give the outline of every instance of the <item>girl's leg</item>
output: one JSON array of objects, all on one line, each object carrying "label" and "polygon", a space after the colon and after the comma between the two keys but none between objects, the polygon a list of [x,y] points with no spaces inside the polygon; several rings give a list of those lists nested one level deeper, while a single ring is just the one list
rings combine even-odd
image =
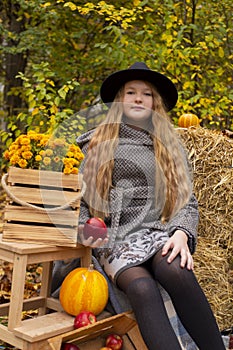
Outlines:
[{"label": "girl's leg", "polygon": [[180,259],[179,255],[171,264],[167,263],[167,256],[163,257],[160,250],[154,257],[152,261],[152,268],[156,279],[164,288],[169,294],[179,317],[184,326],[198,346],[200,350],[221,350],[225,349],[216,321],[206,298],[193,272],[184,268],[180,268]]},{"label": "girl's leg", "polygon": [[176,350],[182,350],[174,332],[167,315],[162,297],[155,281],[150,273],[142,266],[137,267],[133,267],[126,270],[120,274],[117,280],[117,284],[126,294],[131,304],[140,330],[145,343],[149,350],[165,350],[169,349]]}]

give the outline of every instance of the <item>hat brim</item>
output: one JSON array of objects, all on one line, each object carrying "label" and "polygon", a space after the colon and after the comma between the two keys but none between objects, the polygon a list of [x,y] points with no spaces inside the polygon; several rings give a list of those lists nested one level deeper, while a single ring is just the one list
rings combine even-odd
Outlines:
[{"label": "hat brim", "polygon": [[103,83],[100,90],[100,95],[102,100],[105,104],[113,102],[116,95],[119,90],[126,82],[134,80],[140,80],[147,81],[154,85],[161,96],[166,107],[168,111],[172,109],[176,104],[178,97],[177,89],[171,80],[162,74],[148,69],[127,69],[125,70],[117,71],[106,78]]}]

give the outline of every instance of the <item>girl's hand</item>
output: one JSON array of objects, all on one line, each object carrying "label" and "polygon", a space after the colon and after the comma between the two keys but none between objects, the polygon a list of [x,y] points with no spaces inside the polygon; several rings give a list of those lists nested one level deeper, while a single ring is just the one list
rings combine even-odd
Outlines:
[{"label": "girl's hand", "polygon": [[83,231],[84,225],[79,225],[78,230],[78,235],[80,239],[80,243],[85,246],[88,246],[92,248],[99,248],[103,246],[108,243],[109,238],[108,236],[104,239],[99,238],[96,240],[95,241],[93,237],[89,237],[88,239],[85,239],[83,235]]},{"label": "girl's hand", "polygon": [[164,246],[162,250],[162,255],[165,256],[170,250],[171,252],[167,260],[169,264],[170,263],[174,260],[177,255],[180,254],[181,258],[181,263],[180,265],[183,269],[186,265],[188,270],[192,270],[193,268],[193,259],[191,254],[187,243],[188,239],[186,233],[181,230],[176,230],[175,232],[169,239]]}]

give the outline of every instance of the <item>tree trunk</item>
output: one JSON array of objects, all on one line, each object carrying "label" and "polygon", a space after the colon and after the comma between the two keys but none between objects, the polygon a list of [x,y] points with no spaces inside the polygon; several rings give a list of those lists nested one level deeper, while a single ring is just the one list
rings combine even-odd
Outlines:
[{"label": "tree trunk", "polygon": [[18,114],[22,107],[22,101],[19,95],[15,95],[13,91],[17,91],[17,88],[22,86],[22,80],[17,78],[16,77],[19,72],[25,72],[27,61],[27,51],[23,52],[17,52],[17,47],[19,43],[19,34],[25,30],[25,20],[23,19],[19,22],[18,10],[19,12],[19,5],[16,4],[14,0],[9,0],[4,2],[6,7],[5,11],[6,17],[8,21],[8,30],[12,33],[15,38],[9,40],[4,44],[10,49],[14,49],[15,53],[7,52],[4,57],[5,74],[4,95],[4,110],[8,116],[12,116]]}]

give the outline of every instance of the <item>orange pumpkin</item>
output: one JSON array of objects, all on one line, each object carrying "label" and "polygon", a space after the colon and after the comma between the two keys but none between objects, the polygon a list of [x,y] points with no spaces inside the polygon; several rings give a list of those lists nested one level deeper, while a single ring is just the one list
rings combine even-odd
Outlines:
[{"label": "orange pumpkin", "polygon": [[97,315],[103,311],[107,303],[108,299],[108,285],[106,280],[104,276],[98,271],[93,269],[93,264],[89,268],[79,267],[71,271],[66,277],[63,282],[61,286],[59,298],[62,306],[65,311],[70,314],[74,316],[78,315],[81,311],[89,311],[96,315]]},{"label": "orange pumpkin", "polygon": [[187,128],[191,126],[199,126],[200,122],[199,118],[194,114],[190,113],[186,113],[186,114],[181,115],[178,120],[178,123],[179,127]]}]

